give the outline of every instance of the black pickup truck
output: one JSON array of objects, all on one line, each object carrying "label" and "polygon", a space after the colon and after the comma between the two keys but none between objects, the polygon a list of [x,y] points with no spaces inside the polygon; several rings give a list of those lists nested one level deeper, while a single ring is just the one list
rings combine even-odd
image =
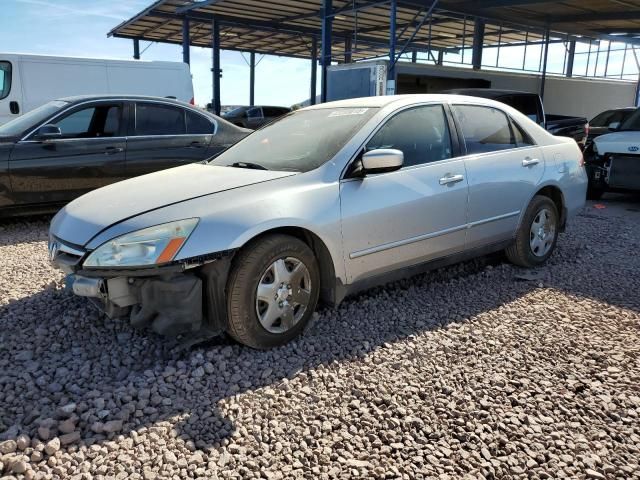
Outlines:
[{"label": "black pickup truck", "polygon": [[538,94],[518,91],[492,89],[486,88],[469,88],[467,89],[461,89],[449,90],[442,93],[472,96],[492,99],[504,103],[521,112],[540,125],[552,134],[558,136],[563,136],[573,138],[583,148],[585,144],[588,133],[589,124],[587,118],[558,115],[545,114],[542,102]]}]

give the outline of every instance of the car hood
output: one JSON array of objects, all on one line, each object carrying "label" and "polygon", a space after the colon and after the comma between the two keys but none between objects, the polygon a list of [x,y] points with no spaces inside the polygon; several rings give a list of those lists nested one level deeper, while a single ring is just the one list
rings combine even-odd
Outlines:
[{"label": "car hood", "polygon": [[160,208],[196,198],[297,174],[293,172],[269,171],[213,166],[202,164],[192,164],[150,174],[116,183],[90,192],[68,204],[52,220],[51,233],[60,239],[78,246],[84,246],[96,235],[106,228],[129,218]]},{"label": "car hood", "polygon": [[601,155],[607,153],[640,154],[640,131],[622,131],[603,135],[594,138],[594,142],[597,146],[598,153]]}]

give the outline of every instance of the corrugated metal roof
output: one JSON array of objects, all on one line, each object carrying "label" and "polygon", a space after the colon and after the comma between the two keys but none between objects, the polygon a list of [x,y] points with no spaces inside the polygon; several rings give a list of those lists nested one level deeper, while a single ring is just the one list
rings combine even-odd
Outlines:
[{"label": "corrugated metal roof", "polygon": [[[568,0],[562,1],[536,0],[441,0],[433,12],[431,19],[424,22],[410,45],[412,49],[427,50],[471,48],[475,16],[487,19],[484,44],[529,42],[542,41],[544,28],[550,27],[552,39],[564,39],[565,35],[612,39],[640,44],[640,0]],[[312,37],[319,37],[321,29],[319,13],[322,0],[206,0],[202,2],[183,0],[158,0],[137,15],[114,28],[108,35],[119,37],[178,44],[182,44],[182,24],[185,14],[181,9],[198,4],[187,13],[190,20],[191,46],[211,47],[212,19],[217,18],[221,23],[221,49],[306,58],[310,58]],[[353,60],[387,55],[389,39],[389,2],[364,2],[360,0],[333,0],[334,11],[346,10],[334,17],[332,51],[334,58],[340,60],[344,54],[347,38],[351,39]],[[420,23],[432,0],[398,0],[397,20],[398,44],[402,46]],[[346,9],[366,3],[376,4],[355,12]]]}]

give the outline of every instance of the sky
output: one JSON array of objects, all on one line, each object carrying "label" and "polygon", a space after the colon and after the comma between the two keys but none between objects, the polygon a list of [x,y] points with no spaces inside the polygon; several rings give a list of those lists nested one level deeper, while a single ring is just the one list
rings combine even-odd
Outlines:
[{"label": "sky", "polygon": [[[151,4],[153,0],[0,0],[2,7],[0,18],[0,51],[9,52],[104,58],[131,59],[133,54],[133,41],[107,37],[107,32]],[[292,106],[309,98],[310,62],[306,60],[258,55],[256,71],[256,104]],[[221,91],[223,105],[249,104],[249,68],[242,54],[238,52],[221,51],[222,80]],[[212,83],[211,72],[211,49],[191,47],[191,65],[196,103],[203,106],[211,100]],[[182,61],[182,46],[142,41],[140,46],[143,60]],[[611,54],[608,74],[615,74],[623,69],[622,60],[626,59],[624,73],[634,75],[639,71],[631,55],[624,56],[619,44],[611,44],[618,47]],[[522,68],[524,48],[520,47],[507,47],[500,50],[499,66],[506,68]],[[550,47],[548,72],[562,72],[565,45],[555,44]],[[596,68],[601,76],[604,72],[604,61],[586,63],[586,54],[577,54],[574,70],[579,75],[589,67],[591,75]],[[526,69],[538,69],[541,46],[530,46],[527,52]],[[495,60],[498,49],[485,49],[483,63],[490,66]],[[460,54],[447,54],[444,61],[460,62]],[[578,44],[578,52],[587,52],[588,44]],[[465,52],[465,62],[470,61],[471,53],[469,48]]]},{"label": "sky", "polygon": [[[2,9],[0,15],[0,51],[5,52],[122,59],[132,59],[133,43],[130,39],[107,38],[107,32],[124,20],[128,19],[151,4],[152,0],[0,0]],[[310,61],[280,57],[258,55],[255,61],[260,62],[256,69],[256,103],[290,106],[309,98],[310,72]],[[249,68],[240,52],[221,51],[221,66],[223,73],[221,92],[222,105],[249,104]],[[191,47],[191,65],[196,103],[202,105],[211,101],[212,81],[211,70],[211,49]],[[182,46],[154,43],[143,41],[140,46],[143,60],[182,61]]]}]

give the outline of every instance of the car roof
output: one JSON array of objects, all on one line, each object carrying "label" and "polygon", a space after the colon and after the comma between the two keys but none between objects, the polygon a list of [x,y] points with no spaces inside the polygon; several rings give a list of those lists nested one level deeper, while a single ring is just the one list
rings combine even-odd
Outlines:
[{"label": "car roof", "polygon": [[509,95],[537,95],[537,93],[522,91],[503,89],[479,88],[463,88],[457,89],[448,90],[442,93],[462,95],[475,96],[486,98],[498,98]]},{"label": "car roof", "polygon": [[[310,110],[328,108],[364,108],[385,107],[394,103],[429,102],[468,101],[469,97],[466,95],[442,94],[406,94],[404,95],[376,96],[372,97],[364,97],[334,101],[307,107],[301,110]],[[478,103],[490,105],[498,105],[490,99],[482,98],[477,98]],[[499,106],[504,107],[504,105]]]},{"label": "car roof", "polygon": [[135,95],[123,95],[110,94],[106,95],[84,95],[70,96],[57,99],[58,100],[73,103],[84,101],[103,100],[113,100],[117,99],[132,100],[141,100],[162,101],[166,103],[170,103],[181,106],[187,106],[191,108],[198,108],[190,104],[173,98],[153,96]]}]

